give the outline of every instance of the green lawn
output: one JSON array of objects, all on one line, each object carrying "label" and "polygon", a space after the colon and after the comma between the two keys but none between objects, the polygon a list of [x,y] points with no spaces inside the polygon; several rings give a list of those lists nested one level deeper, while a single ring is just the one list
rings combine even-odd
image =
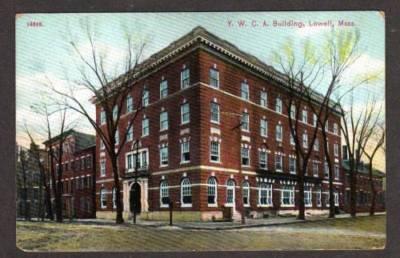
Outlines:
[{"label": "green lawn", "polygon": [[183,230],[175,228],[170,229],[166,227],[162,229],[158,228],[128,225],[124,226],[104,225],[88,225],[73,223],[58,224],[54,223],[30,222],[17,222],[17,247],[27,251],[181,251],[242,250],[288,250],[311,249],[364,249],[383,248],[385,244],[385,216],[378,216],[371,218],[367,217],[352,219],[334,219],[323,222],[312,222],[290,225],[247,229],[243,230]]}]

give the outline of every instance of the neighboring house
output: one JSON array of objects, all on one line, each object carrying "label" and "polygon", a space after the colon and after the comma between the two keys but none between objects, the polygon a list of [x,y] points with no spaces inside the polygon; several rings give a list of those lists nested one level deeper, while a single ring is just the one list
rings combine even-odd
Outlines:
[{"label": "neighboring house", "polygon": [[[125,216],[131,213],[132,202],[138,202],[138,210],[145,218],[167,218],[169,200],[174,204],[175,217],[180,216],[193,220],[205,220],[222,217],[226,207],[232,208],[234,219],[239,219],[243,200],[247,216],[260,217],[270,213],[297,213],[296,198],[298,191],[295,156],[287,119],[288,112],[283,104],[287,90],[278,72],[255,57],[245,53],[230,43],[217,37],[199,26],[139,65],[140,77],[135,83],[123,107],[119,132],[126,132],[127,118],[135,112],[133,103],[143,102],[144,108],[138,115],[119,159],[119,167],[121,171],[121,189]],[[307,213],[327,212],[328,198],[328,173],[325,165],[322,134],[318,134],[318,143],[313,149],[308,172],[305,178],[305,197]],[[99,170],[96,177],[97,217],[109,216],[115,208],[114,185],[110,161],[98,135],[96,141]],[[340,113],[332,108],[327,125],[329,149],[335,169],[334,192],[336,206],[343,209],[343,172],[341,168],[341,158]],[[301,111],[302,139],[307,142],[316,122],[316,117],[305,105]],[[97,122],[106,126],[103,112],[100,105],[96,105]],[[140,173],[138,184],[134,184],[134,165],[137,161]],[[138,159],[133,144],[136,139],[140,141]]]},{"label": "neighboring house", "polygon": [[[370,185],[368,164],[362,163],[357,172],[356,199],[356,212],[369,212],[371,205],[372,196],[371,185]],[[375,210],[376,212],[385,211],[385,192],[384,185],[386,174],[376,169],[373,169],[373,177],[374,185],[376,193],[376,201]],[[349,160],[343,160],[343,168],[345,172],[345,211],[350,213],[350,183]]]},{"label": "neighboring house", "polygon": [[[95,136],[79,132],[72,129],[64,132],[65,141],[63,146],[62,169],[62,191],[63,213],[64,217],[85,218],[94,218],[96,213],[95,196],[95,175],[96,173]],[[45,142],[46,150],[51,146],[54,150],[56,154],[58,150],[58,145],[60,138],[60,134]],[[55,173],[57,174],[58,163],[54,158]],[[54,195],[51,189],[52,199],[54,202]],[[52,187],[51,181],[49,186]]]},{"label": "neighboring house", "polygon": [[[27,216],[31,218],[38,218],[45,217],[46,213],[45,200],[45,193],[39,167],[37,160],[32,153],[31,150],[17,144],[16,149],[16,158],[17,162],[16,167],[16,212],[17,218],[25,218]],[[47,165],[47,156],[45,150],[39,150],[40,158],[46,168]]]}]

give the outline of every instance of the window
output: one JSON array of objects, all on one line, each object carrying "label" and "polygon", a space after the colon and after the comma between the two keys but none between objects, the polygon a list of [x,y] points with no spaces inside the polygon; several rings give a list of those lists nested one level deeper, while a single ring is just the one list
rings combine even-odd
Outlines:
[{"label": "window", "polygon": [[276,132],[275,130],[276,134],[276,141],[281,142],[282,142],[282,132],[283,128],[282,130],[282,125],[278,124],[277,126],[276,124]]},{"label": "window", "polygon": [[209,206],[213,205],[217,205],[217,183],[215,177],[210,177],[208,180],[207,184],[208,186],[208,204]]},{"label": "window", "polygon": [[218,103],[212,102],[211,103],[211,108],[210,106],[211,116],[211,122],[218,123],[220,122],[220,108]]},{"label": "window", "polygon": [[312,207],[312,190],[310,186],[305,186],[304,189],[304,203],[306,207]]},{"label": "window", "polygon": [[324,165],[324,177],[328,178],[329,176],[329,167],[327,162],[325,160]]},{"label": "window", "polygon": [[260,105],[264,107],[267,107],[268,103],[267,96],[267,92],[263,91],[261,91],[260,96]]},{"label": "window", "polygon": [[192,206],[192,202],[191,183],[189,179],[189,178],[184,178],[181,183],[181,206],[184,207],[190,207]]},{"label": "window", "polygon": [[113,120],[116,120],[118,116],[118,106],[115,105],[113,108]]},{"label": "window", "polygon": [[275,156],[275,170],[279,172],[282,172],[283,166],[283,159],[282,154],[278,153],[276,153]]},{"label": "window", "polygon": [[134,111],[133,110],[133,99],[131,95],[128,95],[126,101],[127,106],[126,109],[127,113]]},{"label": "window", "polygon": [[243,193],[243,204],[246,208],[247,207],[250,205],[250,187],[248,181],[244,181],[246,182],[243,182],[242,188],[243,192],[242,195]]},{"label": "window", "polygon": [[307,110],[302,110],[302,120],[304,123],[308,123],[308,115]]},{"label": "window", "polygon": [[322,206],[321,197],[322,195],[321,190],[318,190],[316,193],[316,203],[317,207],[321,207]]},{"label": "window", "polygon": [[314,142],[314,146],[313,147],[314,151],[319,151],[319,140],[317,137]]},{"label": "window", "polygon": [[100,176],[103,177],[106,175],[106,162],[103,158],[100,162]]},{"label": "window", "polygon": [[166,97],[167,97],[168,93],[168,81],[166,80],[164,80],[160,82],[160,99],[162,99]]},{"label": "window", "polygon": [[313,126],[316,127],[317,127],[317,121],[318,123],[317,116],[316,114],[315,114],[313,114]]},{"label": "window", "polygon": [[118,145],[119,143],[119,133],[118,128],[115,132],[115,144]]},{"label": "window", "polygon": [[289,172],[292,174],[296,174],[296,159],[292,157],[289,157]]},{"label": "window", "polygon": [[265,169],[265,171],[268,167],[267,160],[267,152],[264,150],[260,150],[259,153],[259,166],[261,169]]},{"label": "window", "polygon": [[249,148],[243,147],[241,149],[241,154],[242,166],[250,166],[250,152]]},{"label": "window", "polygon": [[334,194],[334,202],[335,206],[339,206],[339,195],[337,191],[335,190],[333,194]]},{"label": "window", "polygon": [[296,107],[292,104],[290,107],[290,118],[295,119],[296,119]]},{"label": "window", "polygon": [[181,163],[185,163],[190,162],[190,143],[188,142],[182,142],[181,145]]},{"label": "window", "polygon": [[142,120],[142,137],[148,136],[149,134],[149,119],[145,117]]},{"label": "window", "polygon": [[112,198],[113,208],[114,210],[117,206],[116,201],[116,189],[117,188],[113,187],[112,192]]},{"label": "window", "polygon": [[294,186],[283,185],[282,187],[281,194],[281,206],[286,207],[290,206],[294,206]]},{"label": "window", "polygon": [[329,122],[330,121],[326,120],[325,129],[326,132],[329,132]]},{"label": "window", "polygon": [[[105,145],[103,140],[100,139],[100,150],[104,150],[105,149]],[[73,171],[75,167],[74,166],[76,164],[73,163],[72,167],[73,166]]]},{"label": "window", "polygon": [[132,141],[133,139],[133,126],[132,124],[130,128],[127,128],[127,141]]},{"label": "window", "polygon": [[333,125],[333,133],[337,135],[339,135],[338,125],[339,124],[335,123]]},{"label": "window", "polygon": [[339,167],[340,166],[336,165],[334,167],[334,175],[336,180],[338,180],[340,176],[340,172]]},{"label": "window", "polygon": [[339,155],[339,148],[338,144],[335,143],[334,146],[334,153],[335,157],[338,157]]},{"label": "window", "polygon": [[149,91],[145,86],[145,89],[143,91],[142,101],[142,105],[143,107],[147,107],[149,104]]},{"label": "window", "polygon": [[135,151],[126,153],[126,166],[127,172],[132,172],[135,170],[135,166],[138,170],[145,169],[146,169],[148,165],[148,153],[147,149],[142,149],[138,151],[138,153]]},{"label": "window", "polygon": [[106,191],[103,187],[100,191],[100,203],[101,209],[103,209],[107,208],[107,202]]},{"label": "window", "polygon": [[243,112],[241,118],[241,130],[245,131],[249,131],[249,114],[247,112]]},{"label": "window", "polygon": [[226,201],[226,205],[224,206],[231,207],[234,205],[235,195],[235,182],[231,179],[230,178],[227,182],[227,186]]},{"label": "window", "polygon": [[249,100],[249,86],[246,82],[242,82],[241,85],[241,98],[247,100]]},{"label": "window", "polygon": [[211,68],[209,72],[210,80],[210,85],[214,87],[219,88],[219,72],[215,69]]},{"label": "window", "polygon": [[303,139],[303,148],[306,148],[304,149],[308,148],[308,134],[307,133],[303,133],[302,137]]},{"label": "window", "polygon": [[258,196],[259,196],[258,200],[258,204],[261,206],[272,206],[272,184],[262,183],[260,183],[259,187],[259,191]]},{"label": "window", "polygon": [[168,182],[166,180],[162,180],[160,184],[160,206],[163,207],[168,207],[169,203],[169,197]]},{"label": "window", "polygon": [[106,123],[106,115],[104,110],[101,110],[100,115],[100,123],[101,125]]},{"label": "window", "polygon": [[165,146],[160,148],[160,166],[168,166],[168,146]]},{"label": "window", "polygon": [[313,171],[313,175],[314,177],[318,177],[319,175],[319,167],[318,162],[314,161],[313,161],[312,165]]},{"label": "window", "polygon": [[293,136],[291,132],[290,133],[290,145],[294,145],[293,146],[295,145],[295,141]]},{"label": "window", "polygon": [[185,68],[185,69],[181,71],[181,89],[185,89],[185,88],[189,87],[190,83],[190,70],[187,68]]},{"label": "window", "polygon": [[278,96],[276,99],[275,107],[275,111],[279,113],[282,113],[282,101]]},{"label": "window", "polygon": [[220,162],[220,145],[219,141],[211,141],[210,148],[210,161],[213,162]]},{"label": "window", "polygon": [[181,105],[181,124],[185,124],[190,122],[190,112],[189,103],[186,103]]},{"label": "window", "polygon": [[169,125],[168,118],[168,112],[166,111],[164,111],[160,113],[160,131],[168,130]]},{"label": "window", "polygon": [[268,123],[266,119],[261,119],[260,122],[260,135],[264,137],[267,137],[268,131]]}]

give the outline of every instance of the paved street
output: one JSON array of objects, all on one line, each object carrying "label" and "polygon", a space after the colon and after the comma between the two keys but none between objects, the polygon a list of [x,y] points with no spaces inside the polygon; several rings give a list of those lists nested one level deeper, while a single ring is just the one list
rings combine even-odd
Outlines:
[{"label": "paved street", "polygon": [[93,222],[78,222],[59,224],[51,222],[17,222],[17,246],[25,250],[44,251],[175,251],[238,250],[290,250],[313,249],[362,249],[383,248],[385,241],[385,216],[366,217],[352,218],[342,218],[310,221],[305,223],[286,223],[279,225],[275,225],[230,229],[226,230],[184,229],[182,225],[170,227],[165,224],[153,225],[133,225],[129,223],[122,225],[116,225],[106,222],[94,224]]}]

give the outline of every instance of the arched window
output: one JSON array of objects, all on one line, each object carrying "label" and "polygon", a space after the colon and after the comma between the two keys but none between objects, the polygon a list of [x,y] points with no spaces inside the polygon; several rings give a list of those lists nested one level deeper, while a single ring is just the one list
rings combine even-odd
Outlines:
[{"label": "arched window", "polygon": [[208,180],[207,185],[208,183],[208,204],[211,205],[216,205],[217,203],[217,183],[215,177],[210,177]]},{"label": "arched window", "polygon": [[243,194],[242,192],[243,198],[243,205],[245,206],[249,206],[250,204],[250,187],[248,181],[244,181],[242,186]]},{"label": "arched window", "polygon": [[112,190],[112,195],[113,209],[116,209],[117,206],[116,201],[116,189],[114,186]]},{"label": "arched window", "polygon": [[169,198],[168,183],[166,180],[162,180],[160,184],[160,199],[161,207],[168,207],[169,202]]},{"label": "arched window", "polygon": [[106,191],[103,187],[100,191],[100,207],[103,209],[107,208],[107,204]]},{"label": "arched window", "polygon": [[190,207],[192,206],[192,202],[191,183],[189,179],[189,178],[184,178],[181,183],[181,206],[184,207]]},{"label": "arched window", "polygon": [[226,202],[226,206],[232,206],[234,205],[235,195],[235,182],[231,179],[230,178],[227,182],[227,187]]}]

